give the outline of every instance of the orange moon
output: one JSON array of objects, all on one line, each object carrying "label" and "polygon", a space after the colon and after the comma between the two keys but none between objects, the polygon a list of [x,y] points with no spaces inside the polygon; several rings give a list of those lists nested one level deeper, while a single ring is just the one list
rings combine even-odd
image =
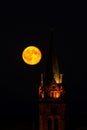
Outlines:
[{"label": "orange moon", "polygon": [[25,63],[26,63],[30,65],[34,65],[40,62],[40,61],[42,57],[42,55],[40,49],[34,46],[29,46],[27,47],[23,50],[22,57]]}]

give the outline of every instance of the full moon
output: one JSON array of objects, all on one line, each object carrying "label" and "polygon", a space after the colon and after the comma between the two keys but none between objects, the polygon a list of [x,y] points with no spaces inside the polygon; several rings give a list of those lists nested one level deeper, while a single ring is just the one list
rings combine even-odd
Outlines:
[{"label": "full moon", "polygon": [[40,49],[34,46],[29,46],[27,47],[23,50],[22,57],[25,63],[26,63],[30,65],[34,65],[40,62],[40,61],[42,57],[42,55]]}]

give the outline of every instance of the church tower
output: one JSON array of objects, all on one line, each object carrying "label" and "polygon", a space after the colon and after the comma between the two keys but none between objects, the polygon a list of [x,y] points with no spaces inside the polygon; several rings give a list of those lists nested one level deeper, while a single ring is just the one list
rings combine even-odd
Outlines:
[{"label": "church tower", "polygon": [[39,104],[39,130],[64,130],[65,128],[64,122],[65,114],[64,115],[65,109],[65,99],[64,101],[65,91],[63,85],[63,84],[62,80],[63,76],[64,75],[59,72],[59,68],[57,59],[54,46],[53,34],[51,34],[50,46],[49,50],[49,54],[47,62],[46,70],[45,72],[41,74],[41,82],[39,87],[38,88]]}]

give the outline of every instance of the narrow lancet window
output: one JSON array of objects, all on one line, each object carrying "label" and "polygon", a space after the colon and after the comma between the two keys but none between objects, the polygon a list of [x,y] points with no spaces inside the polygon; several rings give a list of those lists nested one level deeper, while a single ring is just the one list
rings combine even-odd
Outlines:
[{"label": "narrow lancet window", "polygon": [[55,118],[54,121],[54,130],[58,130],[58,118]]},{"label": "narrow lancet window", "polygon": [[52,130],[52,119],[50,118],[48,118],[48,130]]}]

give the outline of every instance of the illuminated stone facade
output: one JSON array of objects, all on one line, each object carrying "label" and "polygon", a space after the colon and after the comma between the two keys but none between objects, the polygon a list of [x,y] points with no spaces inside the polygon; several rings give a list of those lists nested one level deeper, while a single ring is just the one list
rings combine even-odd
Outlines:
[{"label": "illuminated stone facade", "polygon": [[61,104],[57,102],[53,103],[55,102],[47,102],[49,103],[46,102],[44,103],[40,103],[39,106],[39,130],[64,130],[64,116],[65,104],[61,103]]},{"label": "illuminated stone facade", "polygon": [[39,88],[38,92],[39,90],[39,130],[64,130],[64,117],[65,119],[64,115],[65,111],[64,94],[65,92],[62,86],[62,84],[58,84],[54,81],[53,80],[49,87],[40,85]]}]

